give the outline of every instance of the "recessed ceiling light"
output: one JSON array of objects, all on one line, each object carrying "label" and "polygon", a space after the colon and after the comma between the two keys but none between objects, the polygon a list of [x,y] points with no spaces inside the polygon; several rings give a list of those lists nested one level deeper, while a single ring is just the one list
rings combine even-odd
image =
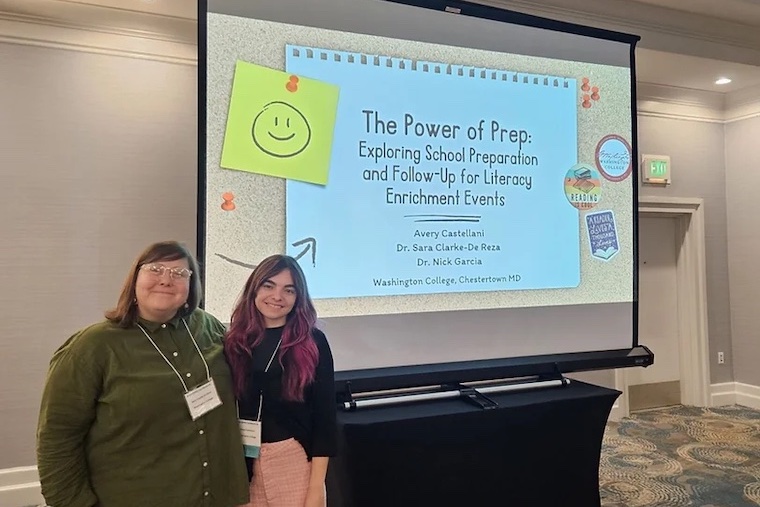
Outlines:
[{"label": "recessed ceiling light", "polygon": [[730,78],[722,77],[715,81],[715,84],[720,85],[728,84],[732,82],[732,81]]}]

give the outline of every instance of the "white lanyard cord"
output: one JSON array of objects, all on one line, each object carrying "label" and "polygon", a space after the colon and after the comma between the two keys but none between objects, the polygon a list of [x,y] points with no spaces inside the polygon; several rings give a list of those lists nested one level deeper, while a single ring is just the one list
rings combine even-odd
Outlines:
[{"label": "white lanyard cord", "polygon": [[207,363],[200,349],[189,328],[189,327],[184,318],[183,317],[182,321],[194,345],[196,350],[201,358],[207,375],[207,381],[211,381],[210,371]]},{"label": "white lanyard cord", "polygon": [[[280,338],[274,351],[264,371],[265,375],[267,373],[279,349],[280,345],[282,341],[282,338]],[[259,421],[261,420],[262,407],[263,403],[263,391],[260,392],[258,412],[256,420]]]},{"label": "white lanyard cord", "polygon": [[[179,372],[159,348],[151,337],[143,327],[138,323],[137,325],[156,350],[173,371],[182,384],[186,394],[189,392],[187,385]],[[207,374],[207,380],[211,379],[208,365],[195,340],[184,318],[183,317],[182,321],[195,347],[195,348],[202,360]]]}]

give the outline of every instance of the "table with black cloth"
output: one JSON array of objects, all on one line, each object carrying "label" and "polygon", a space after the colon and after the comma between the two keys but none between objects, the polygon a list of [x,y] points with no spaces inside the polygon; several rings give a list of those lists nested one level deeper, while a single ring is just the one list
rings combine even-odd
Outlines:
[{"label": "table with black cloth", "polygon": [[600,505],[598,473],[603,432],[613,404],[621,392],[577,381],[571,381],[567,386],[488,395],[499,407],[485,410],[457,398],[370,408],[339,412],[339,455],[331,460],[327,480],[328,507],[430,507],[452,506],[475,507],[591,507]]}]

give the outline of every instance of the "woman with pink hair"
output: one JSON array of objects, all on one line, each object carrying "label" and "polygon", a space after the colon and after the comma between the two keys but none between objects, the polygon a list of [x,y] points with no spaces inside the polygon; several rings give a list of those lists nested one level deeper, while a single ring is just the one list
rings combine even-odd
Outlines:
[{"label": "woman with pink hair", "polygon": [[326,503],[325,480],[329,457],[336,455],[337,441],[336,408],[333,359],[326,337],[316,326],[316,311],[310,298],[304,275],[296,260],[289,256],[273,255],[261,261],[247,280],[244,291],[233,312],[225,344],[225,351],[232,373],[249,472],[251,501],[247,507],[324,507]]}]

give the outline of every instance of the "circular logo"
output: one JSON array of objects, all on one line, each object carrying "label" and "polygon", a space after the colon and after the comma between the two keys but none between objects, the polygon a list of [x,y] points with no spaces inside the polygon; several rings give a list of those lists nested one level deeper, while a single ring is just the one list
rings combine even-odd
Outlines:
[{"label": "circular logo", "polygon": [[597,145],[595,154],[596,164],[601,173],[607,180],[615,182],[622,181],[628,177],[632,170],[632,150],[630,145],[622,136],[611,134],[602,138]]},{"label": "circular logo", "polygon": [[582,211],[591,209],[597,205],[601,199],[601,179],[598,171],[588,164],[577,164],[570,169],[566,174],[564,181],[564,190],[567,198],[571,205]]}]

